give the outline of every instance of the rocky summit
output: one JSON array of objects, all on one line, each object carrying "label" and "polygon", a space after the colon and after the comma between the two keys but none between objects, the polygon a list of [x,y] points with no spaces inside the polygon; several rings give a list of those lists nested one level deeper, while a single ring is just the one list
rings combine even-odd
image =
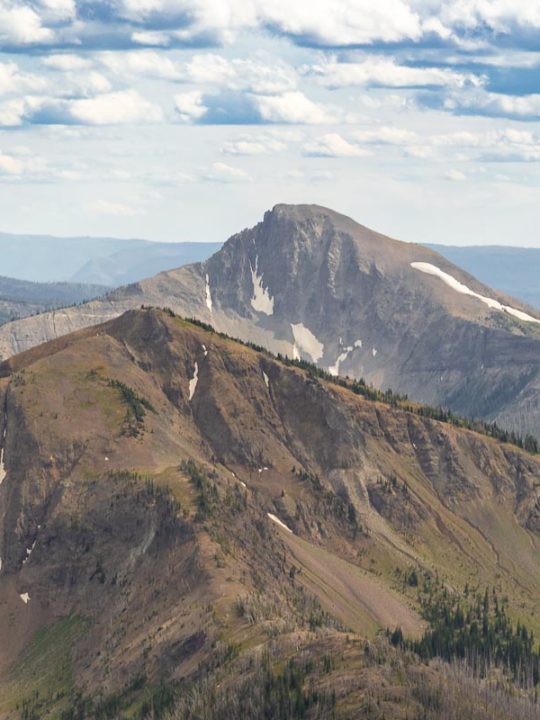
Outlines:
[{"label": "rocky summit", "polygon": [[0,353],[4,358],[70,331],[95,324],[142,305],[169,307],[183,316],[197,318],[234,337],[249,340],[278,353],[311,361],[333,374],[361,378],[381,389],[391,388],[420,402],[447,407],[459,414],[486,419],[520,435],[540,435],[540,316],[537,311],[484,285],[431,249],[416,244],[399,242],[372,231],[337,213],[315,205],[278,205],[264,215],[263,222],[230,238],[222,249],[205,262],[185,266],[112,292],[104,299],[8,324],[0,330]]}]

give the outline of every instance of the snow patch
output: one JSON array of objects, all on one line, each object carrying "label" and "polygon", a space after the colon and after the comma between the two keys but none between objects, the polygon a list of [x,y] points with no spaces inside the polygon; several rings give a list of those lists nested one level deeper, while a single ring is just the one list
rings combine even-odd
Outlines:
[{"label": "snow patch", "polygon": [[268,517],[275,523],[287,531],[292,534],[293,532],[290,528],[277,517],[273,514],[271,513],[267,513]]},{"label": "snow patch", "polygon": [[375,357],[376,357],[376,356],[378,352],[378,351],[374,346],[372,349],[372,356]]},{"label": "snow patch", "polygon": [[23,561],[23,566],[28,561],[35,547],[37,541],[37,537],[32,544],[31,547],[26,549],[26,557]]},{"label": "snow patch", "polygon": [[482,295],[472,290],[449,274],[441,270],[437,267],[429,263],[421,262],[413,262],[410,266],[424,273],[438,277],[447,285],[458,293],[474,297],[480,300],[490,308],[505,312],[523,321],[536,323],[540,324],[540,319],[535,318],[522,311],[503,304],[496,300]]},{"label": "snow patch", "polygon": [[301,323],[295,324],[291,323],[291,327],[295,341],[293,351],[293,357],[296,350],[296,355],[298,355],[298,348],[307,354],[312,358],[313,362],[317,362],[323,356],[324,350],[324,344],[319,341],[312,332]]},{"label": "snow patch", "polygon": [[264,371],[262,372],[264,381],[267,388],[269,388],[269,378],[267,374]]},{"label": "snow patch", "polygon": [[193,377],[189,381],[189,400],[191,401],[194,395],[198,381],[198,364],[199,363],[195,362],[194,367],[194,373]]},{"label": "snow patch", "polygon": [[7,475],[4,463],[4,448],[0,449],[0,486]]},{"label": "snow patch", "polygon": [[[344,347],[342,351],[338,356],[334,365],[328,367],[328,371],[331,375],[335,376],[339,375],[339,371],[341,363],[345,361],[350,354],[357,348],[361,348],[361,340],[356,340],[352,346]],[[340,347],[342,347],[342,339],[340,336],[339,341]]]},{"label": "snow patch", "polygon": [[255,263],[255,269],[250,265],[253,287],[253,295],[251,299],[251,304],[254,309],[267,315],[272,315],[274,310],[274,300],[271,296],[268,290],[264,288],[262,283],[263,281],[262,275],[258,276],[258,256],[256,256]]},{"label": "snow patch", "polygon": [[30,599],[29,593],[23,593],[19,595],[21,599],[27,605]]},{"label": "snow patch", "polygon": [[2,447],[0,450],[0,485],[1,485],[6,476],[7,473],[5,468],[4,459],[5,450],[4,447],[6,435],[6,429],[4,428],[2,439]]},{"label": "snow patch", "polygon": [[209,276],[207,273],[205,276],[205,296],[206,294],[205,300],[207,307],[211,313],[213,307],[210,288],[209,281]]}]

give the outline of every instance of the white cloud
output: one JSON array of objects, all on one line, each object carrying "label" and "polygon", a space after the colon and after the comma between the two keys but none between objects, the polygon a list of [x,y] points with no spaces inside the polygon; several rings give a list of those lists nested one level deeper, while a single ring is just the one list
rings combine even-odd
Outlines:
[{"label": "white cloud", "polygon": [[270,155],[282,151],[286,148],[286,143],[274,137],[266,136],[245,136],[225,142],[222,148],[222,153],[235,156],[247,156]]},{"label": "white cloud", "polygon": [[97,57],[103,65],[110,71],[118,75],[129,78],[145,77],[155,79],[175,81],[181,78],[180,66],[162,53],[150,50],[141,50],[126,52],[108,52],[102,53]]},{"label": "white cloud", "polygon": [[131,34],[131,40],[136,44],[160,47],[165,47],[169,45],[171,39],[169,33],[162,31],[138,31]]},{"label": "white cloud", "polygon": [[204,179],[213,182],[230,183],[247,182],[251,181],[250,175],[240,168],[231,166],[222,162],[215,162],[204,176]]},{"label": "white cloud", "polygon": [[23,168],[23,163],[20,159],[8,154],[5,154],[0,151],[0,174],[13,175],[21,175]]},{"label": "white cloud", "polygon": [[268,57],[261,54],[255,57],[246,59],[236,58],[229,60],[214,53],[203,53],[195,55],[182,66],[182,79],[188,82],[214,85],[232,90],[246,90],[259,94],[277,94],[295,89],[297,83],[296,74],[292,67],[274,56]]},{"label": "white cloud", "polygon": [[22,72],[16,63],[12,62],[0,63],[0,95],[17,94],[30,91],[38,91],[44,89],[47,84],[45,79],[33,74]]},{"label": "white cloud", "polygon": [[174,99],[175,103],[175,108],[179,115],[180,119],[184,122],[195,122],[204,116],[207,111],[207,107],[203,104],[203,92],[196,90],[176,95]]},{"label": "white cloud", "polygon": [[236,72],[230,61],[220,55],[213,53],[195,54],[183,67],[183,78],[190,82],[202,84],[221,84],[229,81],[236,77]]},{"label": "white cloud", "polygon": [[39,0],[40,8],[43,13],[50,19],[54,21],[65,21],[74,18],[76,13],[75,0]]},{"label": "white cloud", "polygon": [[364,130],[358,130],[353,133],[354,138],[363,143],[389,145],[394,145],[403,146],[413,144],[419,142],[419,137],[417,133],[406,129],[390,126],[382,126],[374,129]]},{"label": "white cloud", "polygon": [[106,200],[98,200],[90,206],[93,211],[103,215],[118,217],[131,217],[142,214],[142,210],[122,203],[108,201]]},{"label": "white cloud", "polygon": [[305,145],[303,149],[304,154],[317,157],[366,157],[372,153],[357,145],[349,142],[337,133],[328,133]]},{"label": "white cloud", "polygon": [[430,67],[411,67],[399,64],[392,58],[376,56],[371,56],[360,62],[338,62],[334,57],[315,65],[303,67],[303,71],[307,74],[314,76],[317,82],[327,88],[336,89],[351,86],[412,87],[442,87],[461,88],[468,85],[478,87],[485,83],[485,78],[479,77],[471,73],[464,73],[445,68]]},{"label": "white cloud", "polygon": [[0,0],[0,44],[10,46],[40,44],[46,44],[52,42],[55,36],[51,29],[43,26],[40,16],[35,10],[30,7],[11,0]]},{"label": "white cloud", "polygon": [[0,150],[0,175],[4,177],[12,178],[16,179],[26,175],[32,175],[36,176],[46,170],[46,163],[44,159],[32,153],[32,151],[24,146],[18,146],[11,148],[7,152]]},{"label": "white cloud", "polygon": [[445,100],[444,105],[445,109],[463,113],[506,117],[525,120],[529,119],[540,118],[540,94],[533,94],[518,96],[486,92],[479,92],[470,94],[453,95]]},{"label": "white cloud", "polygon": [[0,103],[0,127],[16,127],[22,124],[28,104],[23,98],[17,98]]},{"label": "white cloud", "polygon": [[338,113],[312,101],[299,91],[295,91],[273,96],[259,96],[254,98],[254,102],[260,114],[262,120],[269,122],[300,124],[324,124],[336,122]]},{"label": "white cloud", "polygon": [[138,123],[149,123],[160,122],[163,118],[162,109],[151,103],[134,90],[121,91],[108,93],[91,98],[73,100],[68,106],[68,112],[71,119],[82,124],[97,125],[106,125]]},{"label": "white cloud", "polygon": [[64,72],[85,70],[93,66],[92,60],[72,53],[66,53],[64,54],[55,54],[47,56],[41,58],[41,63],[47,67],[54,70],[64,71]]},{"label": "white cloud", "polygon": [[421,35],[420,18],[404,0],[378,0],[377,4],[369,0],[320,0],[312,2],[291,2],[287,0],[262,0],[258,3],[259,15],[262,22],[277,28],[283,33],[324,46],[339,46],[369,44],[377,41],[394,42],[406,39],[417,40]]},{"label": "white cloud", "polygon": [[445,174],[445,179],[453,181],[463,181],[466,179],[466,175],[462,171],[455,169],[449,169]]}]

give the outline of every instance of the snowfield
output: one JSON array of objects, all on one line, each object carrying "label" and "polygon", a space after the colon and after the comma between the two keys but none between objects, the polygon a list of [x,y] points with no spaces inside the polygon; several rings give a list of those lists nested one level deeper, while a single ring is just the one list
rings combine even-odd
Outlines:
[{"label": "snowfield", "polygon": [[273,315],[274,307],[274,300],[271,296],[268,290],[263,287],[263,280],[262,275],[258,275],[258,256],[256,256],[255,263],[255,269],[250,265],[253,287],[253,295],[251,299],[251,304],[254,309],[267,315]]},{"label": "snowfield", "polygon": [[189,400],[191,401],[194,395],[198,381],[198,364],[199,363],[195,362],[194,367],[194,373],[193,377],[189,381]]},{"label": "snowfield", "polygon": [[287,531],[292,534],[293,532],[286,524],[281,521],[278,517],[271,513],[267,513],[268,517],[275,523]]},{"label": "snowfield", "polygon": [[294,324],[291,323],[291,327],[295,341],[294,348],[296,352],[297,359],[299,359],[298,354],[298,349],[309,355],[312,358],[313,362],[317,362],[323,355],[324,351],[324,344],[319,341],[309,329],[305,327],[302,323]]},{"label": "snowfield", "polygon": [[524,312],[510,306],[504,305],[498,301],[475,292],[449,274],[441,270],[437,267],[429,263],[421,262],[412,262],[411,267],[424,273],[438,277],[447,285],[460,294],[468,295],[476,298],[480,300],[490,308],[505,312],[523,321],[527,322],[540,323],[540,320],[531,316]]},{"label": "snowfield", "polygon": [[213,308],[211,295],[209,281],[209,277],[207,273],[205,276],[205,295],[206,293],[205,301],[208,308],[211,313]]}]

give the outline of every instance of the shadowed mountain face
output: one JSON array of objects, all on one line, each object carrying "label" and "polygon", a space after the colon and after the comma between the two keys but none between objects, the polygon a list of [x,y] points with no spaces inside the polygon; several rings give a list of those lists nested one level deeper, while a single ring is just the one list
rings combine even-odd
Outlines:
[{"label": "shadowed mountain face", "polygon": [[205,262],[180,268],[114,292],[102,301],[9,325],[0,330],[0,354],[5,357],[72,330],[108,319],[130,308],[144,304],[170,307],[181,315],[199,318],[231,335],[258,343],[276,352],[308,359],[333,373],[362,377],[380,388],[390,388],[432,405],[442,404],[461,414],[493,420],[511,430],[540,435],[540,316],[535,310],[487,287],[427,247],[396,241],[371,231],[348,218],[319,206],[277,206],[265,215],[263,222],[230,238],[222,249]]},{"label": "shadowed mountain face", "polygon": [[[0,716],[14,718],[25,699],[36,703],[35,717],[57,717],[73,703],[82,703],[78,717],[120,717],[117,704],[106,706],[112,714],[93,714],[82,698],[101,702],[125,692],[128,707],[145,690],[222,674],[229,683],[251,670],[266,651],[279,653],[281,667],[291,657],[328,657],[321,688],[338,688],[336,718],[370,717],[360,679],[373,689],[381,686],[386,718],[405,718],[404,709],[421,713],[417,698],[403,709],[403,691],[388,684],[381,654],[364,643],[382,628],[400,626],[408,637],[417,637],[423,628],[416,584],[407,577],[440,578],[445,588],[490,587],[507,597],[512,617],[539,631],[540,460],[514,447],[365,398],[160,310],[137,310],[96,328],[89,328],[18,355],[0,367]],[[389,655],[388,678],[403,660]],[[438,671],[432,668],[425,682],[438,686]],[[347,661],[334,675],[335,658]],[[230,718],[218,712],[197,717]],[[534,716],[491,714],[493,718]],[[344,672],[351,673],[351,681],[343,685]],[[239,291],[237,313],[244,308]]]}]

